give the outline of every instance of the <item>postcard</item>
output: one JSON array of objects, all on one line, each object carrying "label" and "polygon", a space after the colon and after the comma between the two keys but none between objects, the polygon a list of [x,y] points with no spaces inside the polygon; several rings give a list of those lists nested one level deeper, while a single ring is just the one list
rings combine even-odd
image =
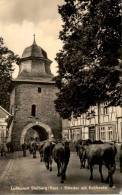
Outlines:
[{"label": "postcard", "polygon": [[121,106],[120,41],[120,9],[119,0],[86,1],[76,0],[0,0],[0,109],[0,194],[109,194],[122,194],[122,110]]}]

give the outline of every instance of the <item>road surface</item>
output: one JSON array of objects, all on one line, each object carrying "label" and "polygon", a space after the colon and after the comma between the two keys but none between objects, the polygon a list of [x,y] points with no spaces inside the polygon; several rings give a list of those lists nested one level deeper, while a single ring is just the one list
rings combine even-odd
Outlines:
[{"label": "road surface", "polygon": [[[37,152],[37,158],[33,160],[32,155],[30,155],[28,151],[26,157],[22,157],[22,153],[21,151],[19,152],[15,152],[14,159],[10,159],[7,164],[5,168],[0,172],[2,172],[0,178],[0,194],[8,194],[6,193],[13,194],[119,194],[122,188],[122,173],[120,173],[118,167],[116,170],[114,174],[114,184],[113,188],[111,188],[105,183],[101,183],[100,181],[100,177],[98,169],[98,165],[94,167],[94,180],[92,181],[89,180],[89,176],[90,174],[89,170],[85,169],[80,169],[80,162],[78,157],[75,152],[71,153],[70,161],[67,170],[67,179],[64,184],[60,183],[60,177],[57,177],[57,168],[55,162],[53,162],[53,170],[51,173],[50,171],[46,169],[44,162],[40,162],[39,154]],[[103,172],[104,178],[107,177],[107,170],[104,166],[103,168]]]}]

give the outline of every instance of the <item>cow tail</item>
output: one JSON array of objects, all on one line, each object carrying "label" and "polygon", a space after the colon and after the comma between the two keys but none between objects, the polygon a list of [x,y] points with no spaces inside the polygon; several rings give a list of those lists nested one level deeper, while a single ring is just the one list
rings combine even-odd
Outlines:
[{"label": "cow tail", "polygon": [[48,147],[46,148],[45,149],[45,154],[48,156],[50,156],[50,148]]},{"label": "cow tail", "polygon": [[115,157],[117,153],[117,147],[114,145]]}]

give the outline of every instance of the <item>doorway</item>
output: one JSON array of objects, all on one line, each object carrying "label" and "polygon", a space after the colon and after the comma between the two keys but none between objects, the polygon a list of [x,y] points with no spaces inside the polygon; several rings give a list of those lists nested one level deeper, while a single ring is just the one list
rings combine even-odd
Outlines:
[{"label": "doorway", "polygon": [[89,127],[89,139],[93,141],[96,139],[95,127]]}]

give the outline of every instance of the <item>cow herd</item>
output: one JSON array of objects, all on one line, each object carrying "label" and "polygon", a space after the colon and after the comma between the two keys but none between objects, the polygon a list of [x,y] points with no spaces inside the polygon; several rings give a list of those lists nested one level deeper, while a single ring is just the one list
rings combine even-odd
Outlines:
[{"label": "cow herd", "polygon": [[44,162],[47,169],[50,169],[48,170],[52,171],[52,161],[54,158],[54,160],[57,165],[57,167],[58,171],[57,176],[61,176],[61,183],[64,183],[64,180],[66,180],[66,171],[67,167],[70,157],[70,153],[69,142],[65,141],[65,142],[60,141],[54,142],[47,140],[41,141],[38,145],[34,139],[29,145],[25,143],[23,145],[22,143],[23,156],[26,156],[26,150],[29,149],[31,155],[32,154],[33,154],[33,158],[36,158],[36,152],[38,149],[40,156],[40,162]]},{"label": "cow herd", "polygon": [[[93,169],[94,165],[98,165],[99,167],[99,171],[101,179],[101,182],[104,182],[104,180],[102,172],[102,166],[105,165],[108,170],[108,175],[105,182],[109,183],[110,188],[111,187],[113,186],[113,175],[115,171],[116,163],[115,163],[117,151],[117,147],[112,143],[103,143],[101,140],[92,142],[89,138],[88,140],[78,140],[75,144],[76,151],[78,156],[79,156],[80,162],[80,167],[81,169],[87,167],[90,171],[90,180],[93,180]],[[58,141],[60,140],[53,142],[48,140],[44,140],[37,144],[36,141],[31,142],[28,146],[29,151],[33,154],[33,158],[36,158],[36,150],[38,149],[40,156],[40,162],[44,162],[47,169],[51,170],[52,172],[52,161],[54,160],[57,165],[57,169],[58,171],[57,176],[61,176],[61,183],[64,183],[64,180],[66,180],[66,172],[70,157],[70,151],[69,142],[67,141]],[[24,142],[23,146],[22,144],[23,156],[26,156],[26,152],[27,146]],[[122,170],[122,159],[120,156],[120,173]]]}]

